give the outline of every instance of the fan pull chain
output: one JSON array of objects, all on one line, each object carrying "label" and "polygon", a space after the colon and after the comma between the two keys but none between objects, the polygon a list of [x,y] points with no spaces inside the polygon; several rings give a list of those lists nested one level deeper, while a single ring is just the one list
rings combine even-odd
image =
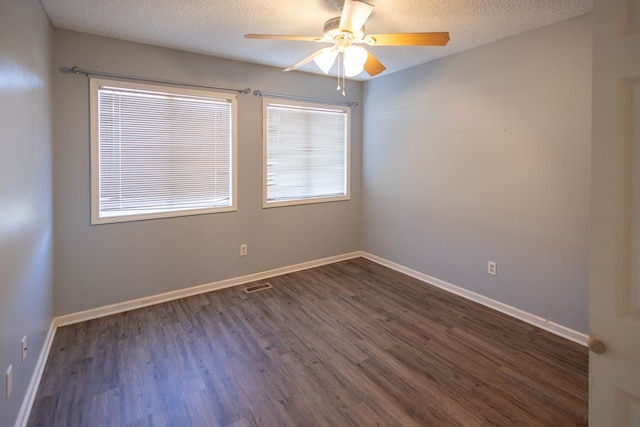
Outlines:
[{"label": "fan pull chain", "polygon": [[339,53],[337,57],[338,65],[338,82],[336,90],[338,91],[341,90],[340,79],[340,74],[342,69],[341,62],[341,58],[342,54]]},{"label": "fan pull chain", "polygon": [[[344,52],[340,52],[337,57],[338,65],[338,83],[337,88],[336,90],[340,91],[342,88],[342,96],[346,96],[346,80],[344,66]],[[342,86],[340,82],[342,78]]]},{"label": "fan pull chain", "polygon": [[344,94],[345,85],[346,87],[347,83],[344,79],[344,52],[342,52],[342,96],[346,96]]}]

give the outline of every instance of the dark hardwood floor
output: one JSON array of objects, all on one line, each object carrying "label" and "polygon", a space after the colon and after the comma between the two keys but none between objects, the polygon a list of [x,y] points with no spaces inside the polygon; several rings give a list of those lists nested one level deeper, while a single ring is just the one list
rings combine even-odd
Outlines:
[{"label": "dark hardwood floor", "polygon": [[209,293],[60,328],[56,334],[28,426],[483,426],[562,426],[587,425],[587,349],[579,345],[361,258],[269,279],[273,289],[246,295],[240,287]]}]

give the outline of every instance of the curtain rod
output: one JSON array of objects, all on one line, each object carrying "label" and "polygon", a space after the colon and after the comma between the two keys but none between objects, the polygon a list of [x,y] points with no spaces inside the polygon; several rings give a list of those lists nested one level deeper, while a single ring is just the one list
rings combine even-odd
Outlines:
[{"label": "curtain rod", "polygon": [[254,96],[265,97],[263,96],[294,100],[305,101],[320,102],[328,104],[338,105],[355,106],[359,106],[358,102],[352,101],[337,101],[321,99],[304,97],[282,94],[269,93],[263,92],[259,90],[254,90],[253,93]]},{"label": "curtain rod", "polygon": [[228,91],[236,92],[240,94],[248,94],[251,90],[248,88],[240,89],[193,84],[175,81],[148,78],[126,75],[105,72],[85,70],[73,65],[70,69],[66,67],[60,70],[64,73],[84,74],[86,77],[93,76],[97,76],[118,78],[146,82],[177,85],[188,87],[210,89]]}]

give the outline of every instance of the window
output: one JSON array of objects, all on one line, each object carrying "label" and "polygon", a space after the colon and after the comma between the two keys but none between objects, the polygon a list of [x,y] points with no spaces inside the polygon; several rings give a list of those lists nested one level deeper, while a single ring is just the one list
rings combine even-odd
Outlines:
[{"label": "window", "polygon": [[323,104],[290,102],[284,103],[266,97],[263,102],[264,116],[264,207],[323,202],[349,199],[349,159],[350,109],[346,107],[337,107]]},{"label": "window", "polygon": [[236,130],[236,97],[202,90],[196,90],[91,78],[91,113],[92,127],[91,136],[92,224],[127,221],[228,211],[236,210]]}]

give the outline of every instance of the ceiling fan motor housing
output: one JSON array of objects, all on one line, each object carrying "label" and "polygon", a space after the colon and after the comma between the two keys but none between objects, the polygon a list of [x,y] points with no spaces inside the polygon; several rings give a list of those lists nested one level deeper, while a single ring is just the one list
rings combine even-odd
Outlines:
[{"label": "ceiling fan motor housing", "polygon": [[324,38],[331,41],[335,39],[340,36],[354,40],[359,40],[363,38],[365,30],[364,24],[357,34],[353,34],[349,32],[340,30],[340,25],[341,17],[339,16],[330,19],[326,21],[323,28]]}]

